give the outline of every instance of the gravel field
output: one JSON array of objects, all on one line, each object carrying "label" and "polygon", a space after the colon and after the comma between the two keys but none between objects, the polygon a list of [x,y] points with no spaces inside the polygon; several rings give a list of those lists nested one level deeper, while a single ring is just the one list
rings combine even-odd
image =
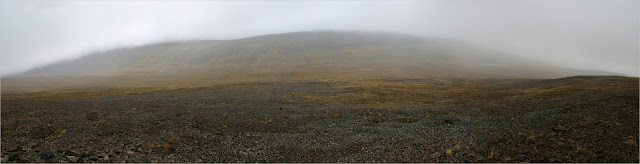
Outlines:
[{"label": "gravel field", "polygon": [[[422,101],[423,97],[439,98],[443,95],[414,92],[385,92],[381,85],[357,89],[359,83],[301,82],[279,83],[250,83],[212,89],[190,89],[115,96],[66,98],[41,100],[23,99],[2,100],[2,162],[307,162],[619,162],[638,163],[639,99],[638,79],[606,79],[597,79],[612,87],[603,89],[588,89],[603,85],[599,83],[580,84],[546,80],[504,81],[508,86],[492,80],[496,87],[484,87],[488,90],[499,91],[501,86],[510,88],[505,90],[548,89],[538,94],[524,94],[516,91],[508,97],[494,97],[489,93],[475,93],[467,98],[437,101]],[[419,85],[436,83],[428,80],[380,81],[383,85]],[[415,103],[369,103],[366,99],[372,100],[377,95]],[[453,87],[471,84],[463,81],[444,83]],[[566,85],[574,88],[560,91]],[[479,87],[486,83],[477,82]]]}]

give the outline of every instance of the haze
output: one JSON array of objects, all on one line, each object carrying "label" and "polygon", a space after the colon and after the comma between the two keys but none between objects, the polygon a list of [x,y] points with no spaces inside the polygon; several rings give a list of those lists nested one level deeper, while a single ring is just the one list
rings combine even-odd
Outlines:
[{"label": "haze", "polygon": [[0,59],[0,75],[14,74],[55,62],[72,59],[98,51],[121,47],[134,46],[160,42],[188,40],[217,40],[234,39],[258,35],[299,31],[326,30],[371,31],[398,33],[426,37],[435,37],[453,39],[517,55],[526,56],[558,66],[581,69],[611,71],[639,77],[639,2],[631,0],[614,0],[514,1],[510,0],[472,1],[429,0],[425,1],[215,1],[0,1]]}]

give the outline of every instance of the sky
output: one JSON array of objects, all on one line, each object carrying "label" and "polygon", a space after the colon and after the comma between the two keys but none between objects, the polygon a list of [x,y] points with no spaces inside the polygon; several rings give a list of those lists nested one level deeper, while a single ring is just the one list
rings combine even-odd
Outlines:
[{"label": "sky", "polygon": [[389,1],[379,0],[368,1],[346,0],[318,1],[279,1],[275,0],[253,1],[169,1],[124,1],[118,0],[102,1],[30,0],[0,0],[0,76],[19,73],[34,68],[64,60],[71,60],[93,52],[122,47],[136,46],[160,42],[201,39],[224,40],[276,33],[319,30],[332,30],[386,32],[428,37],[448,38],[545,62],[553,65],[571,68],[608,71],[634,76],[640,76],[640,41],[640,1],[634,0],[422,0],[418,1],[400,0]]}]

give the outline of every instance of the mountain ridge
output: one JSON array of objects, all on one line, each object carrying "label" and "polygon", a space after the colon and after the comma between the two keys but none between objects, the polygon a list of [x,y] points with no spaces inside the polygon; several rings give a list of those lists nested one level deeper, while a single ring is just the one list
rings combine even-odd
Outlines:
[{"label": "mountain ridge", "polygon": [[[16,76],[20,77],[41,76],[119,75],[144,73],[161,74],[184,74],[208,72],[215,70],[231,71],[236,70],[255,70],[255,68],[276,69],[292,69],[301,67],[317,69],[344,69],[348,68],[373,69],[368,67],[383,67],[393,69],[403,69],[400,67],[422,67],[424,75],[433,75],[449,77],[487,77],[552,78],[579,75],[593,75],[600,74],[607,75],[618,74],[601,71],[587,71],[563,68],[548,69],[553,66],[542,63],[530,63],[528,59],[512,56],[500,52],[471,47],[453,41],[424,38],[398,34],[361,32],[317,31],[308,31],[263,35],[231,40],[201,40],[159,43],[141,46],[108,50],[81,57],[77,59],[64,61],[29,70]],[[518,71],[508,71],[516,66]]]}]

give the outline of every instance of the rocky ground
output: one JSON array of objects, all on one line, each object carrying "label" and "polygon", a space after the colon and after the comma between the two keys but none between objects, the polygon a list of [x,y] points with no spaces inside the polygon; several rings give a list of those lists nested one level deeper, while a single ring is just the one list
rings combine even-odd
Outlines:
[{"label": "rocky ground", "polygon": [[639,129],[638,107],[639,93],[637,78],[604,77],[596,79],[578,77],[571,79],[541,80],[480,80],[450,79],[442,81],[426,80],[381,80],[369,83],[341,82],[304,82],[239,84],[212,88],[196,88],[117,96],[38,99],[2,99],[2,162],[624,162],[639,163],[638,135]]}]

